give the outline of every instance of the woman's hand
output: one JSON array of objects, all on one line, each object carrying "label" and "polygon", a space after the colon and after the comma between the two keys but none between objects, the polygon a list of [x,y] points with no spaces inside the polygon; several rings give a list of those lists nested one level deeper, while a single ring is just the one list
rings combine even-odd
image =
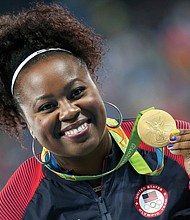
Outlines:
[{"label": "woman's hand", "polygon": [[176,155],[180,155],[184,156],[184,163],[187,174],[190,175],[190,130],[188,129],[179,129],[181,130],[176,129],[171,132],[170,141],[170,142],[167,147],[171,152],[172,153]]}]

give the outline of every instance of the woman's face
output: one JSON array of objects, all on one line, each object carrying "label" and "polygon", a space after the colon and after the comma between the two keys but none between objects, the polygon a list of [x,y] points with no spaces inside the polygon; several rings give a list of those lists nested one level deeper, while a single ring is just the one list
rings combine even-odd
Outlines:
[{"label": "woman's face", "polygon": [[71,55],[60,53],[48,57],[30,66],[22,71],[17,80],[16,87],[19,93],[19,103],[30,131],[42,145],[58,156],[69,157],[78,157],[87,155],[97,148],[98,145],[103,141],[105,134],[106,113],[102,99],[84,64],[83,64],[76,58]]}]

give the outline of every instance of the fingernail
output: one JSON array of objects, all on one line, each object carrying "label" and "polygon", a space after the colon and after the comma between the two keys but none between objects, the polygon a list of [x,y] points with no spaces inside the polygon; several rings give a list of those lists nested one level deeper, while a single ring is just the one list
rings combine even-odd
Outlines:
[{"label": "fingernail", "polygon": [[169,148],[170,148],[174,146],[175,145],[171,143],[166,146]]},{"label": "fingernail", "polygon": [[171,132],[172,135],[179,135],[180,134],[180,130],[178,129],[173,129]]},{"label": "fingernail", "polygon": [[171,138],[170,136],[170,141],[176,141],[177,137],[176,136],[172,136]]}]

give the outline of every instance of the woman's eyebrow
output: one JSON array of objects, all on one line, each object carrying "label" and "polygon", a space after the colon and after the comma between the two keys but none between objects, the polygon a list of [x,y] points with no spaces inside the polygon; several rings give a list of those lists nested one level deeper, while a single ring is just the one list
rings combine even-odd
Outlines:
[{"label": "woman's eyebrow", "polygon": [[39,100],[44,100],[50,98],[54,97],[53,96],[53,94],[44,94],[46,95],[42,95],[36,98],[32,106],[34,108],[36,104]]},{"label": "woman's eyebrow", "polygon": [[[38,96],[35,100],[33,105],[31,106],[35,107],[36,103],[40,100],[43,100],[48,99],[53,97],[53,94],[49,93],[51,94],[46,94]],[[70,88],[77,82],[81,82],[81,80],[77,78],[76,78],[72,80],[68,83],[68,84],[64,86],[64,91],[68,90]]]}]

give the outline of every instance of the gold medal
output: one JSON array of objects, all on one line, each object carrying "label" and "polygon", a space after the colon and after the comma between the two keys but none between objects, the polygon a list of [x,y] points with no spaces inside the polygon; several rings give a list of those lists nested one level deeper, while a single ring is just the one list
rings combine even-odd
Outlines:
[{"label": "gold medal", "polygon": [[162,110],[159,110],[155,109],[146,112],[142,115],[138,123],[137,127],[137,131],[140,138],[144,143],[150,146],[157,148],[166,146],[169,142],[169,137],[173,129],[176,129],[176,123],[172,116],[168,113]]}]

